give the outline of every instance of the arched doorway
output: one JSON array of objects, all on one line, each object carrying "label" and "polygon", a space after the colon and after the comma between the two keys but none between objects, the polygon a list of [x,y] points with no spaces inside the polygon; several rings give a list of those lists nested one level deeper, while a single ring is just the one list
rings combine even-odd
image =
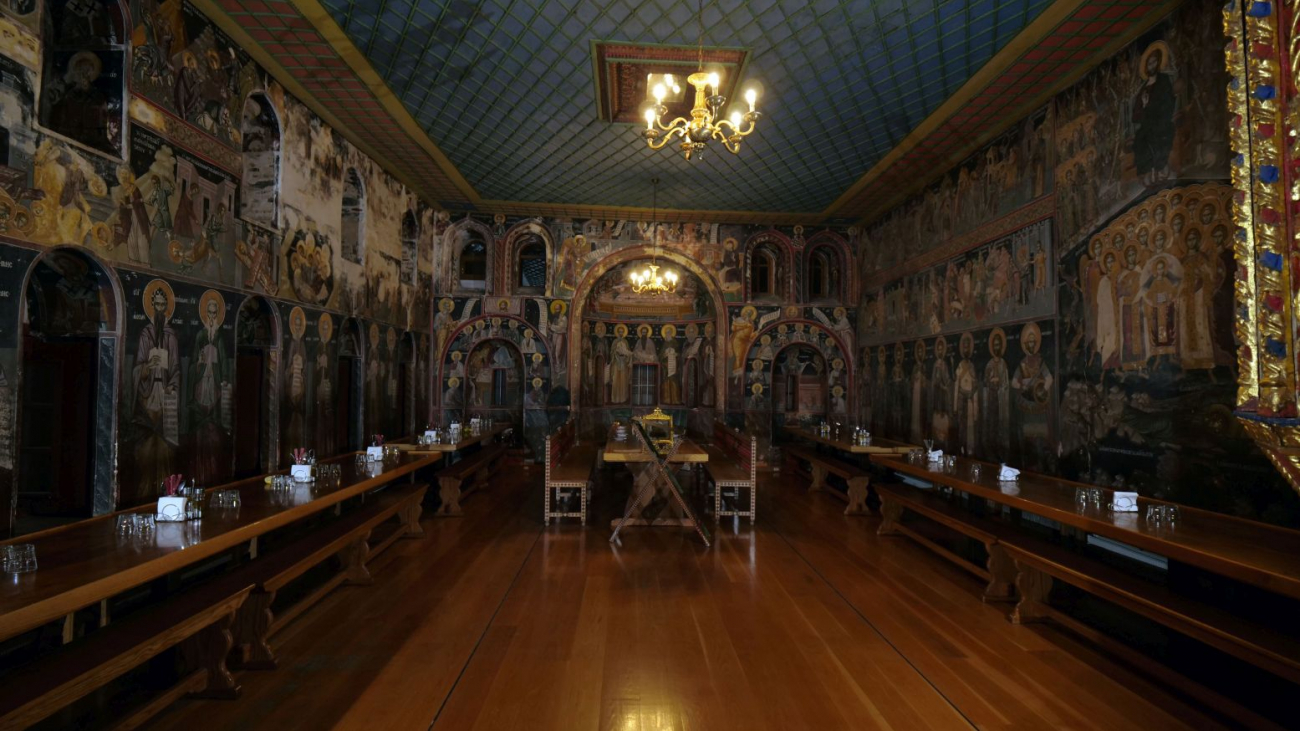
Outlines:
[{"label": "arched doorway", "polygon": [[527,391],[526,370],[524,355],[516,345],[504,339],[493,338],[475,344],[466,358],[466,362],[462,401],[466,418],[481,418],[508,422],[522,429],[524,400]]},{"label": "arched doorway", "polygon": [[792,345],[779,352],[773,361],[771,410],[772,416],[772,435],[779,434],[783,426],[791,424],[817,424],[827,417],[829,398],[827,364],[822,354],[810,345]]},{"label": "arched doorway", "polygon": [[271,404],[279,402],[274,392],[277,379],[275,354],[278,349],[279,330],[273,308],[265,298],[253,295],[243,302],[236,315],[235,392],[233,401],[235,410],[234,449],[234,478],[243,478],[272,469],[275,462]]},{"label": "arched doorway", "polygon": [[118,332],[118,303],[113,278],[98,262],[76,249],[54,249],[37,259],[30,269],[24,289],[21,346],[15,534],[113,511],[114,505],[112,479],[115,424],[113,405],[116,399]]},{"label": "arched doorway", "polygon": [[334,444],[339,453],[359,450],[361,445],[362,359],[363,352],[359,322],[354,318],[344,319],[337,336],[339,341],[336,363],[337,389],[334,394],[335,400]]}]

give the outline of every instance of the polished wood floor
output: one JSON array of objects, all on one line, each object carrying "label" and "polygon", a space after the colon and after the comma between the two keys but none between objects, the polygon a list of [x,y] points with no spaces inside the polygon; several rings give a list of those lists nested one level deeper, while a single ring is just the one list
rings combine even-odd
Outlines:
[{"label": "polished wood floor", "polygon": [[373,587],[340,589],[278,636],[279,670],[241,674],[245,694],[239,701],[182,701],[153,721],[155,729],[354,728],[465,730],[528,729],[608,729],[622,731],[901,729],[1218,729],[1219,721],[1172,689],[1154,684],[1070,635],[1047,626],[1017,627],[1005,621],[1005,607],[979,601],[980,582],[904,539],[875,537],[876,518],[845,518],[842,503],[824,495],[808,495],[792,480],[764,479],[757,526],[727,522],[707,550],[687,530],[629,528],[618,548],[608,544],[609,522],[623,504],[625,473],[610,473],[588,526],[541,526],[540,468],[503,473],[492,488],[467,499],[464,519],[425,519],[426,540],[402,542],[378,559]]}]

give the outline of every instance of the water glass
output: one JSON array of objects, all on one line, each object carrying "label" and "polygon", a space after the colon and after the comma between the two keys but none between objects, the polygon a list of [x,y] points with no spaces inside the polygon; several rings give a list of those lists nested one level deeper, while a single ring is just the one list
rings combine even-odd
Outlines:
[{"label": "water glass", "polygon": [[125,538],[135,535],[136,529],[135,514],[119,514],[116,519],[116,532],[118,537]]},{"label": "water glass", "polygon": [[1075,498],[1076,508],[1079,512],[1083,512],[1087,510],[1090,502],[1089,489],[1080,488],[1075,490]]},{"label": "water glass", "polygon": [[1089,504],[1093,509],[1100,510],[1103,506],[1103,489],[1094,487],[1087,490]]},{"label": "water glass", "polygon": [[927,454],[933,450],[934,439],[924,439],[923,442]]},{"label": "water glass", "polygon": [[153,540],[156,533],[156,516],[152,515],[136,514],[135,531],[138,538],[145,541]]},{"label": "water glass", "polygon": [[969,469],[970,478],[974,481],[978,481],[981,477],[982,465],[978,464],[972,464]]},{"label": "water glass", "polygon": [[5,573],[16,574],[31,572],[37,569],[36,553],[34,544],[13,544],[15,545],[0,546],[0,567]]},{"label": "water glass", "polygon": [[956,464],[955,459],[956,459],[955,455],[945,455],[943,458],[943,465],[945,472],[950,474],[954,473]]}]

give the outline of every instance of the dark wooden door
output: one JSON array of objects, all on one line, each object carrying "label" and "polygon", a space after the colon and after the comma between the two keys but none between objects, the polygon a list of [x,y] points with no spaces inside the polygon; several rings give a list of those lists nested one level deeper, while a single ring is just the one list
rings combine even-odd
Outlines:
[{"label": "dark wooden door", "polygon": [[44,340],[29,336],[24,343],[23,376],[21,403],[22,417],[19,455],[19,511],[28,515],[84,517],[91,515],[93,502],[93,457],[97,372],[96,341],[92,339]]},{"label": "dark wooden door", "polygon": [[268,399],[266,387],[266,357],[260,348],[242,348],[237,350],[236,363],[234,404],[235,418],[234,444],[235,448],[235,478],[241,478],[264,472],[265,427],[267,419]]}]

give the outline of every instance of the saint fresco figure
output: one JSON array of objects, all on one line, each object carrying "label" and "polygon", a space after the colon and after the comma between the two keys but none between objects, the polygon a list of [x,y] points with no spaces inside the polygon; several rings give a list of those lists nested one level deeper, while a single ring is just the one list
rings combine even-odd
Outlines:
[{"label": "saint fresco figure", "polygon": [[154,279],[145,287],[142,299],[143,312],[148,320],[137,338],[133,378],[135,394],[132,422],[134,427],[133,452],[138,473],[137,497],[156,495],[164,479],[176,472],[174,465],[175,450],[179,445],[179,421],[178,406],[181,376],[178,340],[170,322],[175,306],[175,298],[170,286],[164,280]]},{"label": "saint fresco figure", "polygon": [[1132,121],[1135,127],[1133,142],[1134,168],[1145,186],[1150,186],[1170,176],[1169,160],[1176,134],[1175,115],[1177,111],[1177,97],[1173,76],[1169,71],[1172,62],[1170,48],[1165,41],[1156,41],[1151,44],[1141,56],[1138,69],[1141,81],[1132,101]]},{"label": "saint fresco figure", "polygon": [[1050,413],[1054,378],[1041,352],[1041,332],[1038,324],[1030,322],[1021,329],[1020,343],[1024,355],[1011,380],[1011,386],[1014,395],[1017,451],[1020,463],[1027,467],[1039,466],[1046,456],[1050,435]]},{"label": "saint fresco figure", "polygon": [[285,446],[289,449],[307,447],[306,440],[307,436],[305,427],[307,383],[306,370],[307,362],[303,338],[306,330],[306,315],[301,307],[293,307],[289,317],[289,327],[291,338],[285,361],[285,392],[288,417],[285,433]]},{"label": "saint fresco figure", "polygon": [[979,379],[972,359],[974,352],[974,339],[972,333],[962,333],[959,343],[959,352],[961,359],[958,363],[955,372],[953,406],[957,432],[957,438],[954,449],[965,455],[976,455],[978,450],[980,417],[979,402]]},{"label": "saint fresco figure", "polygon": [[676,326],[669,324],[662,326],[662,334],[666,344],[662,354],[662,363],[664,370],[662,398],[663,403],[676,405],[682,403],[681,383],[681,376],[679,368],[679,353],[676,347]]},{"label": "saint fresco figure", "polygon": [[[947,340],[941,336],[935,340],[934,347],[935,361],[932,371],[930,381],[931,435],[939,446],[946,449],[948,445],[952,416],[953,380],[947,357]],[[864,374],[869,372],[869,367],[863,369]]]},{"label": "saint fresco figure", "polygon": [[202,485],[216,484],[229,476],[229,437],[231,406],[232,368],[221,330],[226,314],[226,307],[222,295],[215,290],[207,290],[201,296],[199,302],[199,316],[202,326],[196,335],[189,367],[190,396],[188,407],[189,411],[192,461],[190,468],[194,478]]},{"label": "saint fresco figure", "polygon": [[920,443],[926,438],[927,432],[925,418],[928,414],[927,406],[928,386],[928,380],[925,374],[927,351],[925,341],[917,341],[915,345],[915,361],[912,369],[909,399],[909,422],[908,437],[914,443]]},{"label": "saint fresco figure", "polygon": [[1178,297],[1181,280],[1181,268],[1176,259],[1166,253],[1152,257],[1147,263],[1140,295],[1145,307],[1147,357],[1165,360],[1177,354],[1179,333],[1178,310]]},{"label": "saint fresco figure", "polygon": [[1212,311],[1214,294],[1223,278],[1217,267],[1218,261],[1208,256],[1202,250],[1202,236],[1199,229],[1190,229],[1186,237],[1187,253],[1182,257],[1183,279],[1180,291],[1179,314],[1178,318],[1184,325],[1184,330],[1179,340],[1180,365],[1185,369],[1212,369],[1215,365],[1215,353],[1213,339]]},{"label": "saint fresco figure", "polygon": [[984,448],[982,457],[1004,462],[1008,457],[1011,424],[1010,407],[1010,372],[1005,358],[1006,336],[1002,328],[995,328],[989,335],[990,359],[984,369],[982,388],[982,443]]},{"label": "saint fresco figure", "polygon": [[557,374],[566,373],[568,369],[568,362],[567,339],[569,322],[567,314],[567,303],[562,300],[553,300],[549,308],[550,316],[546,324],[550,335],[551,357]]},{"label": "saint fresco figure", "polygon": [[1117,292],[1119,323],[1120,367],[1125,370],[1139,369],[1145,365],[1147,358],[1146,342],[1144,336],[1144,325],[1143,305],[1140,299],[1142,280],[1138,249],[1136,245],[1129,245],[1123,250],[1124,267],[1118,277]]},{"label": "saint fresco figure", "polygon": [[615,326],[614,332],[615,336],[611,348],[609,366],[610,399],[608,403],[617,404],[623,404],[628,402],[630,394],[631,366],[634,355],[626,339],[627,331],[627,326],[621,323]]},{"label": "saint fresco figure", "polygon": [[333,320],[330,314],[321,312],[317,325],[319,339],[316,345],[315,371],[316,429],[315,447],[319,457],[333,456],[336,452],[336,398],[330,344],[334,330]]}]

